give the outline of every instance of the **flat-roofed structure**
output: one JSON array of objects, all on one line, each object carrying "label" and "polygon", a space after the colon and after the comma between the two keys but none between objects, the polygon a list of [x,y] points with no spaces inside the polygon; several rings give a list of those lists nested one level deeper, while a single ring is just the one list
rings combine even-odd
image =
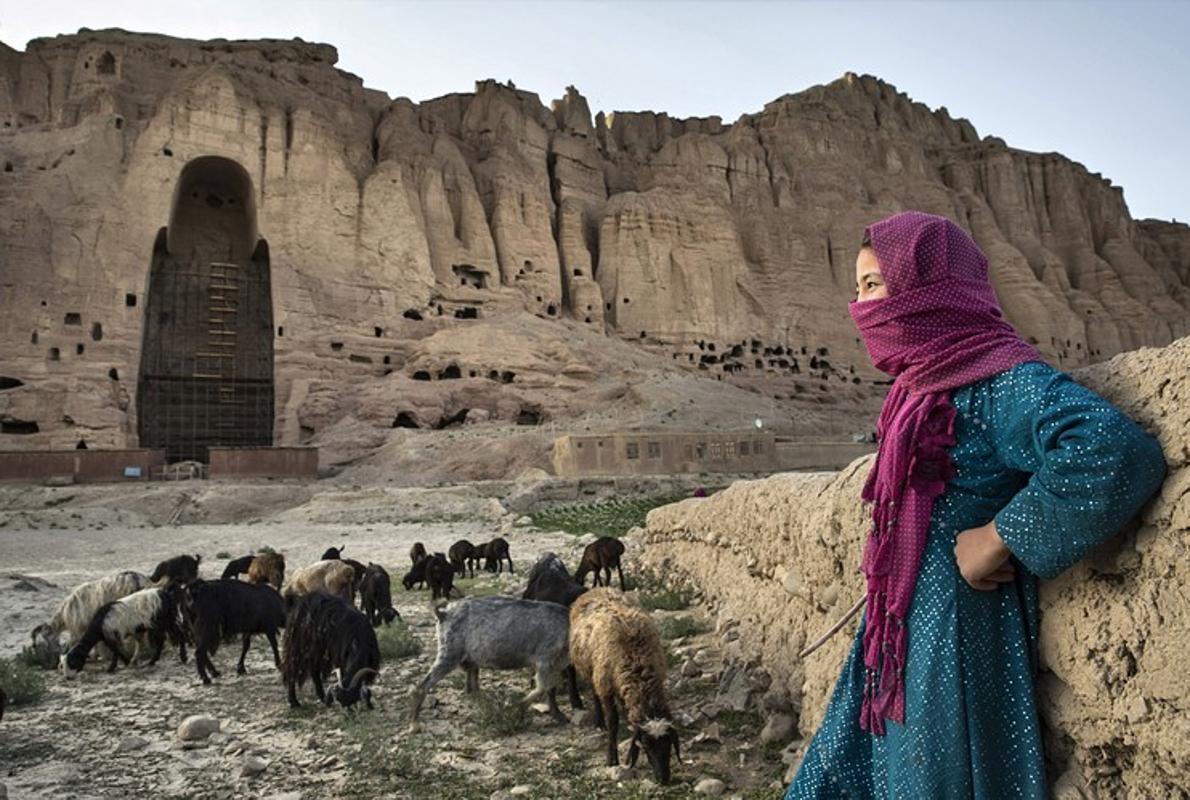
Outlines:
[{"label": "flat-roofed structure", "polygon": [[552,461],[555,474],[561,476],[697,473],[711,472],[746,473],[750,472],[767,473],[778,469],[774,435],[747,430],[746,432],[662,433],[573,434],[560,437],[554,441]]}]

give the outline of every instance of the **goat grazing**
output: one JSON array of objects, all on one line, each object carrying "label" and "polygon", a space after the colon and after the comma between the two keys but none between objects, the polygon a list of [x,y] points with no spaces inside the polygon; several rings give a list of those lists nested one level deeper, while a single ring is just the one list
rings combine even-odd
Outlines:
[{"label": "goat grazing", "polygon": [[285,565],[285,560],[283,555],[279,553],[262,553],[257,555],[248,570],[248,582],[255,584],[267,583],[280,592],[284,581]]},{"label": "goat grazing", "polygon": [[288,599],[294,595],[303,595],[318,591],[322,591],[339,596],[350,603],[352,599],[352,583],[354,579],[354,571],[351,566],[337,559],[321,560],[292,572],[281,593]]},{"label": "goat grazing", "polygon": [[426,581],[432,590],[432,599],[449,599],[450,595],[453,590],[454,569],[442,553],[437,553],[424,560]]},{"label": "goat grazing", "polygon": [[503,561],[507,560],[509,565],[510,573],[514,572],[512,560],[510,554],[508,542],[499,536],[475,548],[475,557],[484,559],[484,569],[489,572],[502,572]]},{"label": "goat grazing", "polygon": [[209,657],[216,652],[221,642],[238,634],[242,635],[242,651],[237,667],[237,674],[246,674],[245,661],[252,635],[264,634],[272,647],[275,665],[280,665],[276,638],[278,629],[285,624],[285,607],[280,595],[271,586],[248,583],[233,579],[215,581],[196,580],[185,587],[182,603],[183,616],[190,628],[195,642],[195,660],[199,676],[204,684],[211,684],[209,674],[219,678],[220,674]]},{"label": "goat grazing", "polygon": [[471,579],[475,577],[475,567],[478,559],[475,555],[475,546],[470,542],[464,539],[453,543],[448,551],[448,559],[457,574],[465,576],[469,569]]},{"label": "goat grazing", "polygon": [[247,573],[254,562],[256,557],[255,555],[248,555],[230,560],[221,575],[221,579],[236,579],[240,574]]},{"label": "goat grazing", "polygon": [[362,611],[373,627],[379,627],[381,623],[390,624],[393,619],[400,619],[400,615],[392,605],[390,579],[386,570],[380,565],[369,563],[365,569],[360,589]]},{"label": "goat grazing", "polygon": [[590,590],[575,601],[570,610],[570,659],[579,676],[593,686],[595,725],[607,728],[607,765],[618,765],[618,731],[620,714],[617,701],[623,705],[632,736],[628,754],[629,765],[634,767],[642,746],[658,782],[668,784],[671,776],[670,763],[671,749],[681,762],[678,735],[674,727],[665,692],[666,659],[657,627],[645,612],[612,589],[606,587]]},{"label": "goat grazing", "polygon": [[150,587],[105,604],[96,611],[83,635],[62,658],[60,666],[75,672],[81,671],[92,649],[101,642],[111,651],[111,658],[107,671],[114,672],[119,660],[128,665],[131,659],[124,651],[123,643],[127,640],[134,642],[134,652],[139,649],[139,637],[146,633],[153,651],[150,666],[157,662],[167,638],[179,646],[179,656],[182,663],[186,659],[184,635],[177,625],[178,612],[175,589]]},{"label": "goat grazing", "polygon": [[434,610],[437,617],[438,649],[433,667],[414,692],[410,714],[411,727],[416,728],[418,715],[427,693],[448,674],[460,666],[467,672],[466,689],[470,693],[479,689],[479,669],[517,669],[530,667],[535,670],[535,688],[524,700],[531,703],[544,696],[548,697],[551,716],[559,722],[567,721],[559,710],[552,690],[561,672],[569,664],[568,647],[569,614],[566,608],[556,604],[497,596],[462,600],[444,608],[440,604]]},{"label": "goat grazing", "polygon": [[[604,536],[587,545],[575,573],[575,579],[581,585],[585,585],[585,577],[588,572],[593,573],[594,586],[611,586],[611,568],[615,568],[619,575],[621,591],[626,589],[621,564],[621,557],[625,550],[624,544],[616,538]],[[601,570],[603,575],[601,580]]]},{"label": "goat grazing", "polygon": [[169,583],[185,583],[197,579],[201,555],[181,555],[163,561],[158,564],[149,578],[150,582],[154,584]]},{"label": "goat grazing", "polygon": [[62,632],[67,634],[67,647],[82,637],[97,610],[106,604],[148,587],[150,583],[149,578],[139,573],[126,571],[113,574],[75,587],[62,602],[49,622],[35,627],[31,634],[35,643],[40,637],[46,645],[57,649]]},{"label": "goat grazing", "polygon": [[[290,707],[300,707],[296,691],[308,678],[313,682],[318,699],[329,705],[336,700],[346,708],[362,699],[368,708],[372,708],[370,685],[378,674],[380,663],[379,645],[372,627],[364,616],[341,598],[316,591],[296,600],[289,612],[283,644],[282,675],[287,687]],[[339,674],[336,684],[328,693],[323,691],[322,678],[333,670]],[[344,677],[350,678],[345,686]]]},{"label": "goat grazing", "polygon": [[402,578],[402,584],[407,591],[412,590],[416,584],[423,589],[426,582],[426,573],[429,562],[429,558],[425,558],[413,564],[412,569]]}]

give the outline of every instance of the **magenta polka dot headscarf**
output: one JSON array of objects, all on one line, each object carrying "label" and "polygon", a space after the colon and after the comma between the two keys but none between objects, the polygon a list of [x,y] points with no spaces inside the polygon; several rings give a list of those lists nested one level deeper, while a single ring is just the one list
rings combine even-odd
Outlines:
[{"label": "magenta polka dot headscarf", "polygon": [[1041,357],[1003,317],[988,276],[987,259],[969,235],[949,218],[908,210],[875,223],[866,228],[888,292],[887,298],[850,303],[849,308],[875,367],[895,378],[877,422],[878,454],[861,493],[864,500],[874,503],[871,528],[861,564],[868,581],[863,643],[866,674],[860,726],[882,736],[886,719],[904,723],[904,671],[907,652],[907,619],[934,503],[955,473],[947,451],[954,443],[954,411],[949,391]]}]

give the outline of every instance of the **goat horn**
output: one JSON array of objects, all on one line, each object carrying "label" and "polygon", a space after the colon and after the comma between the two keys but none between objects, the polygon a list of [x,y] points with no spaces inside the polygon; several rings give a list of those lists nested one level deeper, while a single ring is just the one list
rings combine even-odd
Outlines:
[{"label": "goat horn", "polygon": [[362,668],[358,671],[357,671],[352,679],[351,683],[347,688],[348,691],[353,691],[357,689],[360,683],[368,672],[374,675],[380,674],[377,670],[369,668]]}]

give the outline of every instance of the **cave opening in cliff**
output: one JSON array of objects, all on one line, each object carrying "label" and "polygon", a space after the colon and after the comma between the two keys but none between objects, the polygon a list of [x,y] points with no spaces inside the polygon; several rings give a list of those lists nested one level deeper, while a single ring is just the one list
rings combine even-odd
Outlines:
[{"label": "cave opening in cliff", "polygon": [[207,461],[209,447],[271,446],[273,439],[274,407],[274,331],[268,242],[258,235],[251,177],[239,164],[226,158],[206,156],[188,162],[177,179],[168,226],[159,229],[152,251],[137,391],[139,446],[166,450],[168,461]]}]

